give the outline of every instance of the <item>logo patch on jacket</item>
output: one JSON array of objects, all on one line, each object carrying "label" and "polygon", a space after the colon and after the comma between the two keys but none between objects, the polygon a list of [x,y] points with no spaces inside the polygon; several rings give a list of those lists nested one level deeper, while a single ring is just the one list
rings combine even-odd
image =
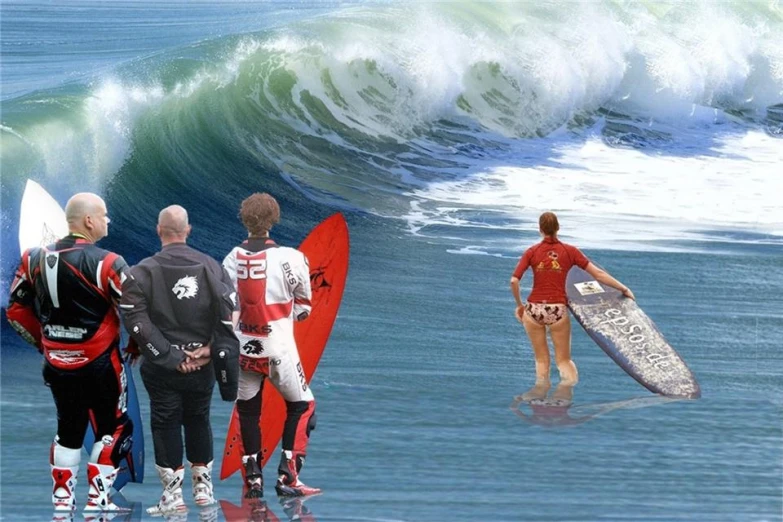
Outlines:
[{"label": "logo patch on jacket", "polygon": [[180,300],[184,298],[193,298],[197,296],[198,290],[198,282],[195,276],[185,276],[177,281],[177,282],[172,289],[172,291]]},{"label": "logo patch on jacket", "polygon": [[242,346],[242,350],[249,355],[261,355],[264,351],[264,347],[262,342],[258,340],[251,340]]}]

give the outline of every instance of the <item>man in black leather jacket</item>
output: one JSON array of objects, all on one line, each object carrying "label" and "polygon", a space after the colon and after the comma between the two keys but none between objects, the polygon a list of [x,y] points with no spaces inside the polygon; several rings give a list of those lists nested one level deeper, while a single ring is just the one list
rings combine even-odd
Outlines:
[{"label": "man in black leather jacket", "polygon": [[184,479],[182,430],[184,426],[185,447],[191,467],[194,501],[199,506],[214,504],[211,477],[213,454],[213,440],[209,416],[212,393],[217,376],[222,398],[227,401],[236,400],[238,371],[238,342],[233,331],[231,318],[235,305],[233,285],[222,266],[212,258],[188,246],[186,240],[191,230],[186,210],[176,204],[160,211],[157,229],[163,249],[130,269],[120,305],[127,330],[136,341],[143,356],[141,375],[151,400],[151,420],[156,466],[164,492],[158,504],[147,510],[151,515],[167,515],[187,511],[182,495],[182,484]]}]

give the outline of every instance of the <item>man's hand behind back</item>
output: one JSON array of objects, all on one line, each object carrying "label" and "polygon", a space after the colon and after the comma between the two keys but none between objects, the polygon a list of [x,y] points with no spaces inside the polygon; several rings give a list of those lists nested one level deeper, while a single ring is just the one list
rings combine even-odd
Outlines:
[{"label": "man's hand behind back", "polygon": [[186,352],[186,359],[178,366],[177,370],[181,373],[185,374],[200,370],[201,368],[209,363],[211,359],[211,347],[208,345],[196,349],[192,351]]}]

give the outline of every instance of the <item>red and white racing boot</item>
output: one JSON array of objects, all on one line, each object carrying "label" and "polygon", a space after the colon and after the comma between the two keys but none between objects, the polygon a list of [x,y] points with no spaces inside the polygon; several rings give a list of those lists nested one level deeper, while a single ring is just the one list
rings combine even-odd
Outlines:
[{"label": "red and white racing boot", "polygon": [[292,451],[288,450],[283,450],[280,463],[278,469],[279,474],[275,488],[278,496],[289,497],[298,497],[303,496],[316,495],[321,493],[321,489],[308,486],[299,480],[299,473],[304,462],[305,454],[294,455]]}]

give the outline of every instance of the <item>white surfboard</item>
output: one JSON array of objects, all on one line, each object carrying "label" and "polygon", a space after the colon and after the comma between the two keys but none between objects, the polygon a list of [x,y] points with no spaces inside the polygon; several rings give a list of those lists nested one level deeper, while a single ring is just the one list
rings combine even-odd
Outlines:
[{"label": "white surfboard", "polygon": [[28,248],[44,246],[55,242],[69,233],[64,211],[57,201],[44,189],[36,182],[28,179],[21,203],[19,229],[19,238],[20,252],[24,252]]}]

